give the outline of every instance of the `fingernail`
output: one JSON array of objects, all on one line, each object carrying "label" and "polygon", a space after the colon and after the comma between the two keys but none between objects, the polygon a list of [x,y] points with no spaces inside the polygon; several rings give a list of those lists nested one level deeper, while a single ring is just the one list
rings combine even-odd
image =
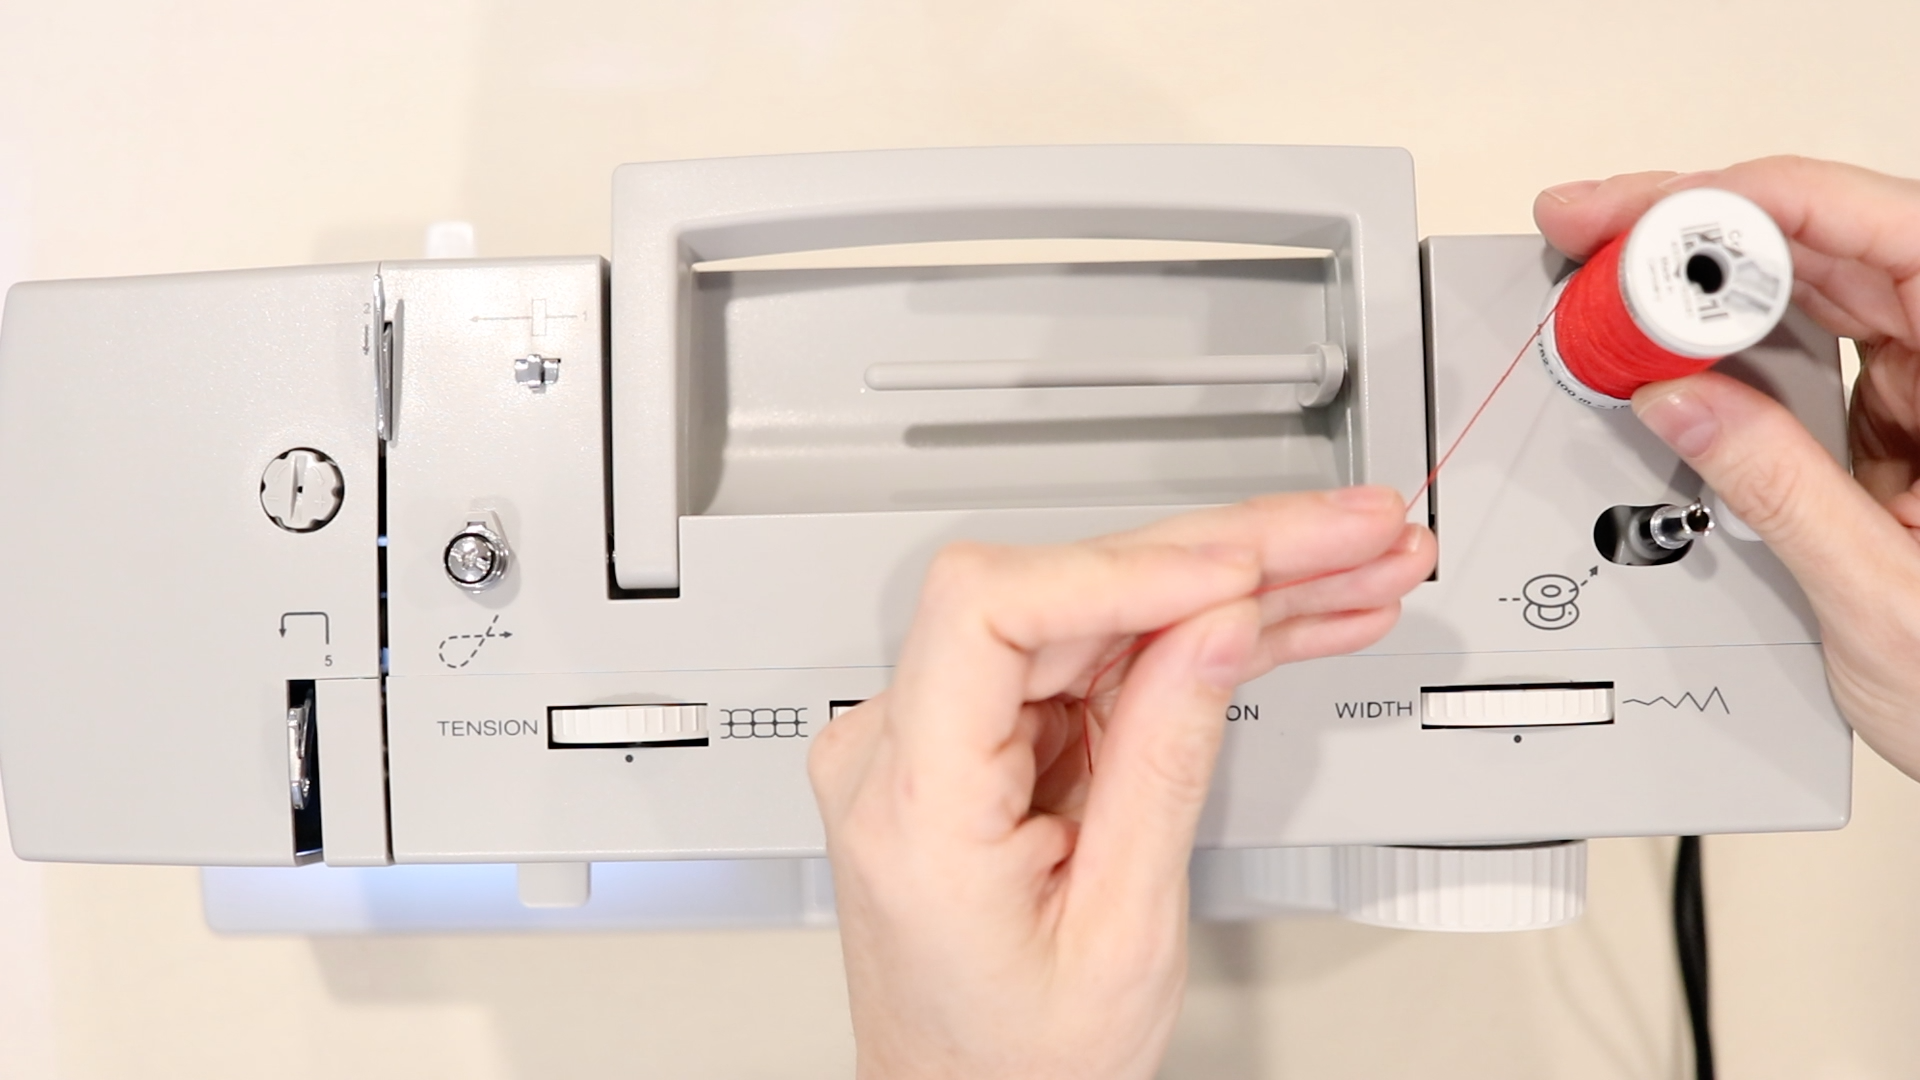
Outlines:
[{"label": "fingernail", "polygon": [[1602,183],[1597,180],[1581,180],[1564,183],[1546,188],[1541,194],[1562,204],[1569,204],[1585,197],[1593,192]]},{"label": "fingernail", "polygon": [[1699,185],[1702,180],[1713,175],[1713,171],[1695,171],[1674,176],[1656,185],[1657,189],[1664,191],[1672,191]]},{"label": "fingernail", "polygon": [[1377,485],[1341,487],[1329,493],[1331,501],[1340,508],[1351,510],[1375,510],[1386,506],[1399,504],[1398,493],[1389,488]]},{"label": "fingernail", "polygon": [[1195,674],[1201,682],[1219,691],[1230,691],[1239,685],[1245,672],[1251,643],[1245,629],[1237,623],[1227,622],[1213,627],[1199,647],[1195,662]]},{"label": "fingernail", "polygon": [[1425,531],[1423,527],[1410,523],[1404,527],[1400,536],[1391,549],[1394,554],[1410,554],[1419,548]]},{"label": "fingernail", "polygon": [[1644,401],[1636,400],[1633,407],[1640,420],[1682,457],[1693,458],[1705,453],[1712,445],[1720,430],[1720,422],[1711,409],[1695,394],[1682,390],[1670,390],[1650,397]]}]

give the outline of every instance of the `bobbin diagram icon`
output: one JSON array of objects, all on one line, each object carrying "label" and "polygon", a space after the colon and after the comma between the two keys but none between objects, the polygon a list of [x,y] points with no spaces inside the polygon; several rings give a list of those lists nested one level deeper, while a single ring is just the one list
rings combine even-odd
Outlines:
[{"label": "bobbin diagram icon", "polygon": [[1527,581],[1521,592],[1523,618],[1530,625],[1539,630],[1560,630],[1571,626],[1579,619],[1580,611],[1577,602],[1581,588],[1580,583],[1563,574],[1549,573],[1535,576]]},{"label": "bobbin diagram icon", "polygon": [[1702,371],[1719,359],[1759,344],[1782,319],[1791,299],[1793,266],[1790,248],[1779,227],[1762,208],[1740,195],[1719,189],[1697,187],[1668,196],[1648,210],[1625,236],[1611,241],[1551,291],[1533,350],[1554,382],[1570,395],[1593,408],[1625,408],[1638,385]]}]

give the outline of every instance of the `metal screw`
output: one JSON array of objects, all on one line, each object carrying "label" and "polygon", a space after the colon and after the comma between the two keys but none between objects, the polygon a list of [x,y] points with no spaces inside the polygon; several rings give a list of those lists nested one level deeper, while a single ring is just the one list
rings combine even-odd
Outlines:
[{"label": "metal screw", "polygon": [[443,565],[448,576],[455,584],[468,591],[479,592],[496,585],[506,573],[510,559],[510,553],[504,537],[493,523],[485,519],[473,519],[450,540],[443,553]]}]

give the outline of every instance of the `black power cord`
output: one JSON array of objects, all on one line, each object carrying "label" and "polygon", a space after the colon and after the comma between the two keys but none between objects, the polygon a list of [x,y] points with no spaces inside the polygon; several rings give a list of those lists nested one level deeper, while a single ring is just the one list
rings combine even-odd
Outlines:
[{"label": "black power cord", "polygon": [[1700,840],[1698,836],[1679,837],[1673,882],[1672,905],[1675,940],[1694,1049],[1694,1080],[1714,1080],[1714,1060],[1709,1008],[1707,940]]}]

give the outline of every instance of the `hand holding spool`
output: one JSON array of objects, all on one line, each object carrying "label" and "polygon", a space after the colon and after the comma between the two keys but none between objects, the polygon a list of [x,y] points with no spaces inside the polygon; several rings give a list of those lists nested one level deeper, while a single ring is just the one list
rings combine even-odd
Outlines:
[{"label": "hand holding spool", "polygon": [[[1630,310],[1641,337],[1668,347],[1674,365],[1611,383],[1629,362],[1581,366],[1588,355],[1565,336],[1564,307],[1555,311],[1556,343],[1568,371],[1585,379],[1588,392],[1630,403],[1642,420],[1683,457],[1794,572],[1821,623],[1830,683],[1839,706],[1865,741],[1906,773],[1920,778],[1920,672],[1911,658],[1920,654],[1920,468],[1920,183],[1837,164],[1797,158],[1770,158],[1698,174],[1646,173],[1561,185],[1539,195],[1534,217],[1551,243],[1572,257],[1590,259],[1566,289],[1602,266],[1607,247],[1674,193],[1713,188],[1741,196],[1776,222],[1791,255],[1793,300],[1831,331],[1857,340],[1864,360],[1850,414],[1852,477],[1773,399],[1700,363],[1720,347],[1682,352]],[[1636,248],[1630,235],[1614,248],[1631,275]],[[1634,295],[1615,289],[1624,306]]]},{"label": "hand holding spool", "polygon": [[1666,196],[1641,216],[1630,231],[1609,241],[1551,293],[1549,313],[1536,340],[1536,352],[1558,384],[1577,399],[1596,407],[1625,408],[1639,386],[1702,372],[1724,357],[1759,343],[1777,326],[1788,306],[1794,267],[1787,239],[1763,209],[1736,193],[1710,188],[1695,188]]},{"label": "hand holding spool", "polygon": [[[1764,210],[1739,194],[1713,188],[1695,188],[1668,195],[1644,213],[1628,232],[1613,238],[1549,294],[1548,312],[1533,342],[1534,351],[1557,385],[1582,403],[1599,408],[1626,408],[1640,386],[1702,372],[1726,356],[1760,343],[1777,325],[1788,308],[1793,271],[1788,241]],[[1596,524],[1596,543],[1617,562],[1650,565],[1672,561],[1715,528],[1715,512],[1710,506],[1697,502],[1689,506],[1615,507]],[[1719,513],[1737,539],[1756,540],[1759,536],[1723,509]]]}]

